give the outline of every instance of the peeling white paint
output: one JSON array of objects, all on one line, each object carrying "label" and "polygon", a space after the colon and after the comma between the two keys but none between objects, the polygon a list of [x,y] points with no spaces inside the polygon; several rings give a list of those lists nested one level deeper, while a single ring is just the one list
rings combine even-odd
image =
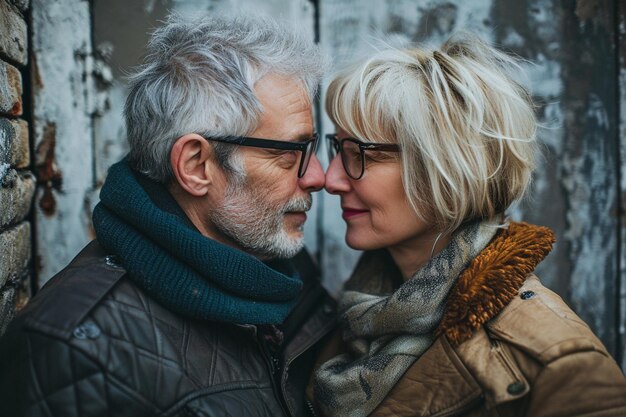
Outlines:
[{"label": "peeling white paint", "polygon": [[[622,370],[626,370],[626,197],[626,97],[626,56],[621,56],[622,62],[620,66],[619,77],[620,104],[619,125],[619,144],[621,167],[621,178],[620,189],[622,198],[621,205],[621,229],[620,233],[621,243],[621,252],[619,255],[621,258],[621,268],[619,276],[621,290],[619,296],[621,317],[618,317],[619,323],[619,337],[623,348],[621,365]],[[622,20],[620,23],[621,42],[626,42],[626,21]],[[625,52],[623,46],[621,52]]]},{"label": "peeling white paint", "polygon": [[468,1],[458,0],[452,3],[457,5],[459,9],[458,16],[458,20],[455,29],[468,29],[477,32],[486,38],[490,38],[491,28],[490,26],[486,26],[484,22],[489,20],[493,4],[493,0],[488,0]]},{"label": "peeling white paint", "polygon": [[523,67],[529,78],[532,92],[537,96],[553,99],[560,96],[563,88],[561,77],[561,67],[558,62],[549,59],[544,55],[540,53],[534,59],[533,63],[527,62],[523,63]]},{"label": "peeling white paint", "polygon": [[587,120],[595,120],[596,124],[599,128],[606,129],[610,128],[609,116],[608,116],[606,107],[598,95],[594,93],[591,93],[589,99],[589,103],[587,111]]},{"label": "peeling white paint", "polygon": [[504,46],[511,47],[515,47],[519,48],[525,46],[525,39],[518,33],[514,29],[510,28],[506,28],[506,34],[502,42]]},{"label": "peeling white paint", "polygon": [[564,235],[570,245],[570,253],[572,269],[570,279],[571,299],[578,314],[585,318],[602,339],[613,331],[603,323],[605,307],[606,286],[611,284],[613,278],[607,275],[613,262],[613,251],[617,246],[617,235],[605,231],[614,229],[615,220],[611,214],[617,197],[613,177],[614,168],[606,163],[611,163],[612,145],[602,134],[610,130],[610,123],[604,103],[597,95],[591,93],[585,122],[597,127],[595,131],[587,136],[582,149],[574,151],[570,149],[564,156],[561,184],[565,189],[569,206],[566,213],[567,225]]},{"label": "peeling white paint", "polygon": [[[559,101],[555,99],[551,99],[554,101],[548,101],[545,105],[541,116],[540,123],[538,130],[538,136],[543,143],[553,149],[557,154],[561,153],[563,145],[563,129],[564,117],[562,107]],[[550,100],[551,96],[544,99]]]},{"label": "peeling white paint", "polygon": [[43,283],[62,268],[88,241],[89,220],[82,209],[85,193],[92,187],[92,142],[91,113],[93,108],[92,85],[91,36],[89,2],[74,0],[61,0],[51,3],[44,0],[32,0],[32,52],[36,60],[36,77],[41,80],[41,88],[35,87],[33,93],[33,120],[35,148],[43,141],[44,127],[50,123],[56,124],[56,162],[63,176],[63,193],[54,192],[57,208],[55,214],[49,217],[42,213],[37,203],[41,197],[41,188],[35,199],[37,230],[37,245],[41,268],[39,285]]},{"label": "peeling white paint", "polygon": [[538,38],[543,40],[558,39],[560,38],[560,26],[555,23],[559,21],[555,11],[555,7],[557,3],[552,0],[536,0],[528,5],[528,20],[532,22],[533,28],[536,32]]},{"label": "peeling white paint", "polygon": [[95,162],[96,166],[96,183],[101,184],[104,182],[108,168],[113,164],[121,159],[128,151],[128,145],[126,139],[126,132],[124,126],[122,109],[123,110],[126,93],[125,85],[115,79],[108,88],[100,92],[101,100],[104,101],[98,114],[94,121],[94,130],[96,146]]},{"label": "peeling white paint", "polygon": [[292,23],[303,29],[303,33],[308,34],[313,38],[313,7],[309,0],[294,0],[286,2],[285,0],[266,0],[262,2],[249,0],[170,0],[172,10],[184,16],[194,17],[206,12],[217,13],[226,15],[249,14],[263,14]]}]

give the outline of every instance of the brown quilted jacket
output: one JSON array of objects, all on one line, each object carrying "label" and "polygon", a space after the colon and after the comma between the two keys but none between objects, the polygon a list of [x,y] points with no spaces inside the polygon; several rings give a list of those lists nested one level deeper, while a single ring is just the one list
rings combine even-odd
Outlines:
[{"label": "brown quilted jacket", "polygon": [[[410,368],[371,415],[376,417],[399,416],[568,416],[626,416],[626,380],[621,370],[600,341],[589,328],[563,301],[559,296],[542,285],[532,271],[551,249],[555,237],[549,229],[521,223],[512,223],[508,229],[500,233],[460,276],[447,301],[446,310],[438,331],[439,336],[434,343]],[[366,254],[354,273],[372,273],[373,269],[380,270],[380,259]],[[319,364],[343,351],[338,332],[319,358]],[[396,269],[385,265],[383,274]]]}]

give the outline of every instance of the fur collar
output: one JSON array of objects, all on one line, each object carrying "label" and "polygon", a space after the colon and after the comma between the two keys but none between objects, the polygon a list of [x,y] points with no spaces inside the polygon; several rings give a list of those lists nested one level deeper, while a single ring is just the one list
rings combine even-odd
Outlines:
[{"label": "fur collar", "polygon": [[515,296],[529,274],[533,272],[537,264],[543,260],[551,250],[555,240],[554,234],[549,228],[525,223],[511,222],[507,229],[503,229],[471,263],[460,275],[448,298],[443,318],[436,332],[437,336],[444,334],[453,346],[457,346],[471,338],[474,332],[491,319],[498,315]]}]

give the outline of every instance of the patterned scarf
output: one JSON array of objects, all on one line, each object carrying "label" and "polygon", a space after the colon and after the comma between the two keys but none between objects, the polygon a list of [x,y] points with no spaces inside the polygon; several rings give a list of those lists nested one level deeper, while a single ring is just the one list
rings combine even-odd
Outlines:
[{"label": "patterned scarf", "polygon": [[[394,291],[390,287],[390,282],[380,272],[372,275],[370,271],[363,271],[364,263],[360,263],[349,282],[339,304],[340,322],[348,352],[337,356],[324,363],[315,374],[313,384],[313,399],[325,416],[357,417],[369,415],[377,406],[406,371],[434,342],[434,332],[443,315],[446,297],[460,274],[491,240],[498,229],[499,222],[482,221],[466,224],[457,230],[446,248],[416,272],[413,276]],[[374,269],[380,269],[379,265],[374,265]]]}]

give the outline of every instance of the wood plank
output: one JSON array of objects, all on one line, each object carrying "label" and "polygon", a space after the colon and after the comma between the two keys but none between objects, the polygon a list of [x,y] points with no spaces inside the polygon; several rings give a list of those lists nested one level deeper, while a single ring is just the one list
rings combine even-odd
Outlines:
[{"label": "wood plank", "polygon": [[621,365],[622,370],[626,371],[626,3],[618,1],[616,5],[617,15],[615,19],[618,43],[617,47],[618,65],[618,89],[619,127],[618,132],[620,152],[620,211],[619,216],[620,226],[620,269],[617,283],[619,290],[614,292],[619,298],[619,305],[616,330],[618,343],[617,347],[616,358]]},{"label": "wood plank", "polygon": [[93,184],[92,166],[93,162],[92,141],[92,97],[93,85],[89,3],[77,0],[60,0],[52,4],[44,0],[32,0],[32,76],[34,140],[36,165],[39,184],[34,204],[35,208],[37,255],[37,272],[40,285],[61,269],[89,240],[91,217],[85,198],[90,194]]},{"label": "wood plank", "polygon": [[552,55],[560,62],[563,88],[559,98],[563,116],[561,145],[555,149],[558,185],[548,194],[541,195],[541,203],[534,205],[533,215],[538,216],[555,201],[550,196],[560,192],[565,211],[558,215],[558,221],[565,221],[565,228],[557,229],[566,253],[566,262],[558,265],[558,280],[553,287],[563,295],[577,313],[587,322],[614,356],[616,352],[615,318],[616,304],[615,291],[618,274],[618,215],[617,128],[615,92],[617,88],[615,68],[613,12],[612,2],[608,1],[601,9],[582,2],[560,10],[556,16],[560,33],[556,38],[561,48]]},{"label": "wood plank", "polygon": [[530,196],[516,212],[516,217],[551,227],[557,234],[558,241],[552,254],[537,270],[542,280],[563,297],[600,337],[612,354],[618,354],[615,335],[616,317],[616,301],[614,293],[619,272],[617,268],[618,228],[617,210],[618,198],[616,191],[618,178],[616,152],[615,82],[613,44],[612,2],[607,0],[602,8],[587,2],[569,3],[520,1],[513,3],[499,1],[494,5],[495,41],[535,63],[527,66],[542,128],[538,134],[544,145],[544,159],[540,161]]}]

